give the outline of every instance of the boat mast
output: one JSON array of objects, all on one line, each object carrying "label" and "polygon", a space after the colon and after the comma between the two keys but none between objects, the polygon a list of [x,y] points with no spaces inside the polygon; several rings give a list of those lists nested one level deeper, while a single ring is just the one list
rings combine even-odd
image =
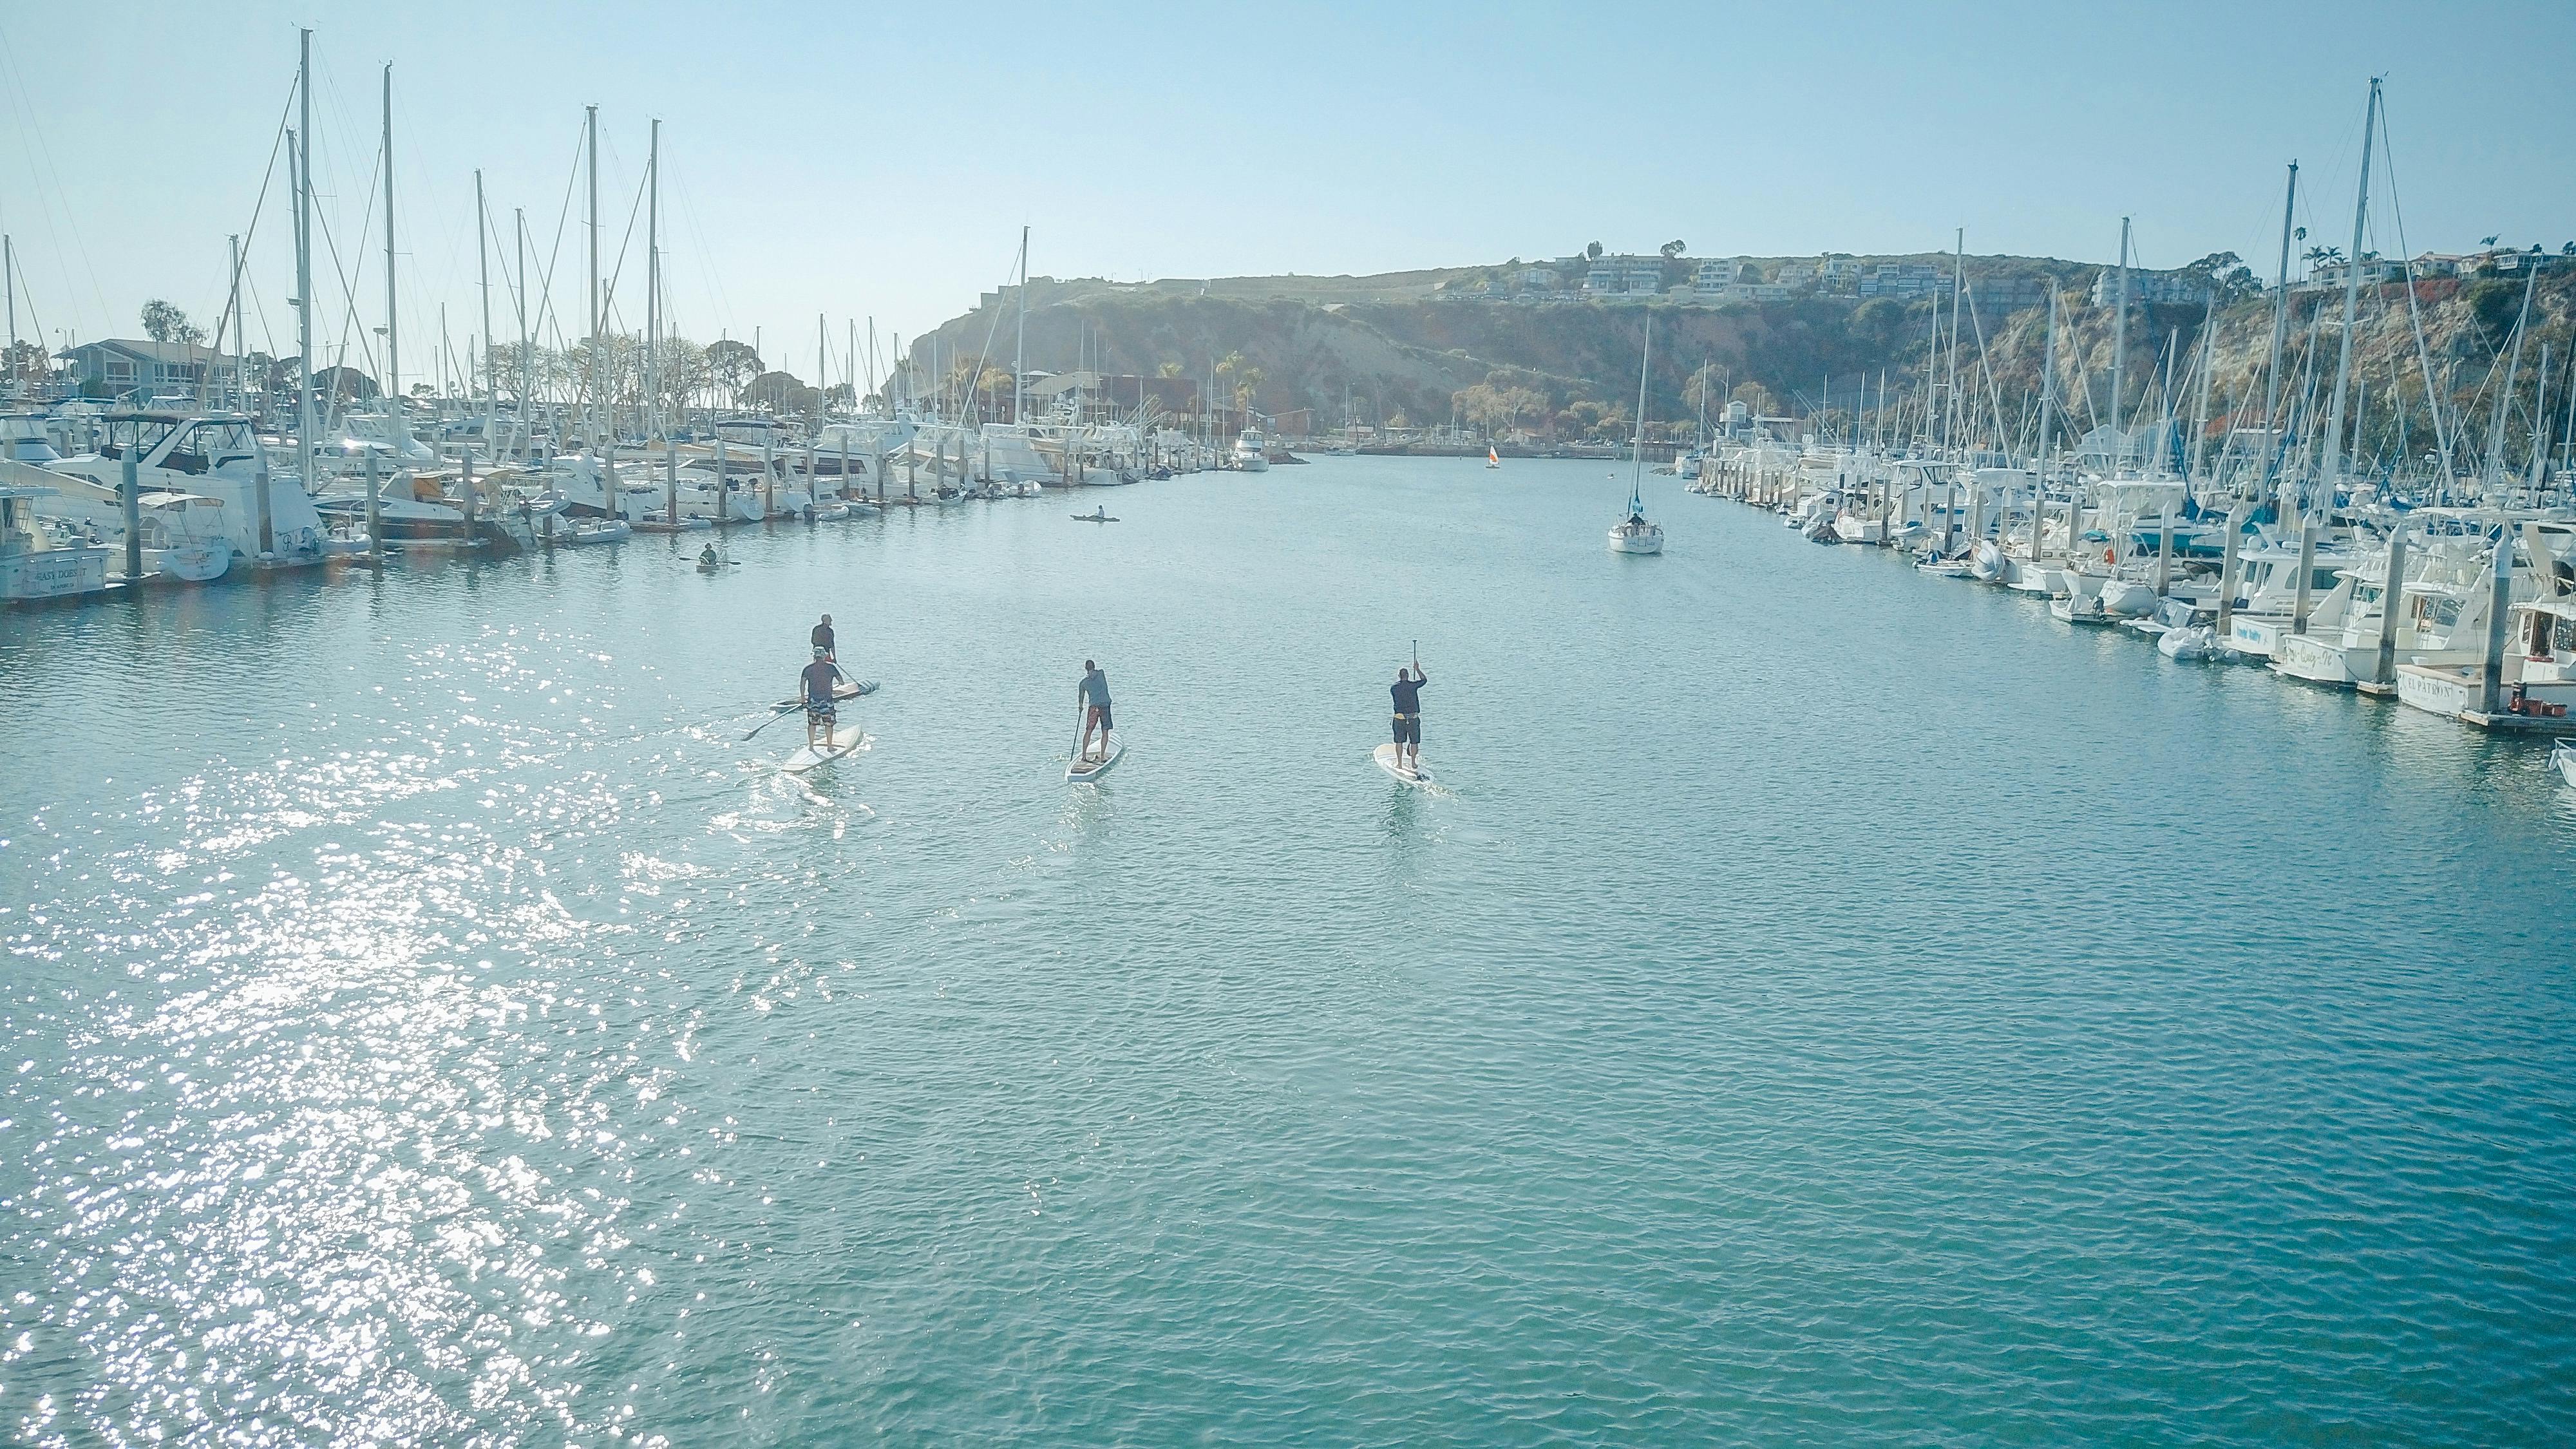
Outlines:
[{"label": "boat mast", "polygon": [[2206,291],[2203,330],[2203,349],[2195,410],[2195,428],[2186,471],[2186,489],[2187,497],[2200,472],[2208,418],[2209,397],[2214,366],[2215,323],[2215,287]]},{"label": "boat mast", "polygon": [[586,105],[585,133],[586,137],[588,196],[586,229],[588,233],[588,336],[586,370],[592,417],[591,444],[594,451],[599,448],[598,423],[599,396],[598,361],[601,329],[600,300],[596,106]]},{"label": "boat mast", "polygon": [[[4,280],[7,296],[8,361],[9,393],[14,398],[20,390],[18,386],[22,371],[17,355],[18,340],[15,317],[14,260],[13,240],[0,235],[0,280]],[[238,236],[234,237],[236,296],[238,291]]]},{"label": "boat mast", "polygon": [[2121,405],[2124,385],[2125,327],[2129,293],[2129,254],[2131,218],[2123,217],[2118,266],[2111,373],[2109,421],[2114,434],[2113,446],[2116,450],[2113,460],[2115,475],[2127,453],[2127,436],[2122,418]]},{"label": "boat mast", "polygon": [[[244,353],[245,343],[240,296],[241,265],[240,258],[240,236],[236,234],[230,238],[231,267],[232,271],[229,307],[233,320],[234,354],[234,391],[242,412],[248,413],[247,398],[243,394],[245,367]],[[14,346],[14,324],[12,341]]]},{"label": "boat mast", "polygon": [[391,119],[391,65],[387,62],[382,73],[382,145],[384,156],[384,188],[387,322],[386,389],[395,416],[401,417],[403,399],[399,370],[396,292],[395,201]]},{"label": "boat mast", "polygon": [[1017,318],[1015,348],[1013,425],[1020,425],[1024,420],[1023,409],[1024,405],[1023,382],[1025,374],[1025,326],[1027,282],[1027,263],[1030,227],[1024,225],[1019,261],[1019,284],[1016,294]]},{"label": "boat mast", "polygon": [[300,30],[299,86],[299,130],[290,140],[296,197],[297,304],[299,335],[298,447],[300,485],[309,492],[316,491],[314,431],[311,246],[310,107],[310,41],[311,29]]},{"label": "boat mast", "polygon": [[[2043,383],[2039,427],[2032,474],[2033,498],[2029,557],[2035,563],[2039,557],[2044,509],[2044,484],[2056,404],[2056,364],[2059,297],[2054,278],[2049,282],[2049,314],[2044,348]],[[2003,524],[1998,518],[1998,543]]]},{"label": "boat mast", "polygon": [[1632,438],[1632,483],[1631,516],[1640,513],[1642,508],[1641,493],[1643,465],[1642,442],[1646,408],[1647,385],[1651,354],[1652,317],[1650,313],[1646,319],[1644,340],[1641,356],[1640,384],[1637,411]]},{"label": "boat mast", "polygon": [[518,290],[517,303],[522,345],[519,357],[518,418],[523,453],[532,441],[533,418],[530,392],[532,383],[532,342],[527,290],[526,232],[523,208],[514,208],[514,225],[516,233]]},{"label": "boat mast", "polygon": [[[2507,368],[2502,385],[2497,392],[2492,415],[2491,433],[2484,467],[2481,473],[2481,492],[2492,506],[2502,508],[2501,501],[2491,496],[2500,488],[2504,478],[2503,460],[2509,399],[2514,388],[2539,268],[2535,263],[2526,272],[2526,291],[2512,335]],[[2499,548],[2510,550],[2510,537],[2500,537]]]},{"label": "boat mast", "polygon": [[[2291,257],[2298,164],[2295,160],[2289,163],[2276,285],[2276,295],[2267,369],[2265,424],[2267,431],[2277,429],[2280,388],[2280,369],[2288,312],[2287,274]],[[2276,451],[2267,443],[2267,453]]]},{"label": "boat mast", "polygon": [[1964,227],[1955,232],[1953,290],[1951,311],[1950,342],[1945,379],[1943,385],[1942,445],[1946,457],[1951,455],[1955,442],[1954,419],[1958,409],[1956,376],[1960,334],[1959,322],[1964,291]]},{"label": "boat mast", "polygon": [[658,377],[658,152],[659,118],[653,118],[650,124],[650,143],[648,165],[648,281],[647,320],[644,361],[645,415],[642,424],[648,436],[654,432],[659,410]]},{"label": "boat mast", "polygon": [[[478,271],[480,294],[482,331],[480,360],[484,386],[484,440],[490,445],[495,391],[490,373],[490,358],[494,349],[489,299],[488,226],[482,172],[478,167],[475,174],[478,244]],[[469,365],[476,359],[469,357]]]},{"label": "boat mast", "polygon": [[2356,197],[2352,245],[2348,257],[2337,374],[2325,436],[2326,447],[2324,497],[2330,502],[2333,488],[2344,472],[2342,437],[2347,391],[2349,386],[2358,296],[2367,218],[2367,192],[2381,83],[2376,77],[2371,81]]}]

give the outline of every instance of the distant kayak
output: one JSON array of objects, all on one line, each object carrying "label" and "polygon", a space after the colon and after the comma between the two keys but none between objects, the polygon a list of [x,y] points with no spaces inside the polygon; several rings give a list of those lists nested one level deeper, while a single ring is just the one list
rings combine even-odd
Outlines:
[{"label": "distant kayak", "polygon": [[1104,512],[1091,515],[1078,514],[1070,516],[1073,520],[1100,523],[1121,521],[1113,516],[1107,516]]}]

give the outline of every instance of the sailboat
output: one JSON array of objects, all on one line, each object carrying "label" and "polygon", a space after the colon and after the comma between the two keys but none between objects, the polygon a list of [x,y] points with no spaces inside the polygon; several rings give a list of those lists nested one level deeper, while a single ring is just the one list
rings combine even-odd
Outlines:
[{"label": "sailboat", "polygon": [[1634,467],[1631,496],[1625,519],[1608,531],[1609,551],[1631,554],[1659,554],[1664,542],[1663,529],[1643,516],[1641,493],[1643,466],[1642,443],[1648,369],[1651,356],[1651,320],[1649,316],[1641,365],[1639,398],[1632,444]]},{"label": "sailboat", "polygon": [[1489,444],[1487,460],[1485,466],[1489,469],[1499,469],[1500,463],[1498,454],[1493,446]]}]

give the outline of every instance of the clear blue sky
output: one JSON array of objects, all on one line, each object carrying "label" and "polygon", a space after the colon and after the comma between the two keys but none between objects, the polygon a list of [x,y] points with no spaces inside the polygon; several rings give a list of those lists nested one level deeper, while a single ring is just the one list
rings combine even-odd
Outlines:
[{"label": "clear blue sky", "polygon": [[[381,231],[359,252],[376,145],[378,66],[393,61],[405,374],[421,373],[441,303],[458,348],[477,329],[471,173],[479,166],[505,242],[513,207],[526,207],[540,257],[555,250],[585,102],[602,107],[604,251],[619,249],[644,165],[649,118],[664,120],[666,248],[675,329],[703,340],[761,330],[770,359],[811,376],[816,314],[909,335],[964,309],[1006,274],[1022,223],[1035,227],[1034,273],[1123,277],[1365,272],[1688,242],[1693,254],[1933,251],[1964,225],[1970,250],[2108,259],[2127,213],[2146,266],[2232,249],[2270,273],[2284,162],[2302,161],[2302,219],[2319,240],[2347,246],[2365,83],[2384,73],[2408,240],[2415,250],[2576,239],[2576,6],[2559,0],[2480,4],[1868,6],[1227,4],[565,7],[483,3],[283,7],[237,0],[220,6],[65,4],[0,12],[0,207],[47,334],[134,335],[141,301],[164,295],[207,321],[221,308],[227,234],[249,229],[292,80],[298,23],[316,28],[317,193],[368,328],[382,322]],[[281,181],[257,221],[252,328],[291,348],[292,247]],[[556,260],[554,297],[577,334],[582,276],[577,197]],[[327,251],[316,265],[328,339],[342,334],[340,292]],[[623,319],[641,326],[641,230],[630,243]]]}]

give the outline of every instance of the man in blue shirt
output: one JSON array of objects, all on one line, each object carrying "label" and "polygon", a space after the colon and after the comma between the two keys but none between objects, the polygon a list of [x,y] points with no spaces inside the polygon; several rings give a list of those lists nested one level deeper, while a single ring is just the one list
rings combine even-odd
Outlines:
[{"label": "man in blue shirt", "polygon": [[[1104,673],[1094,661],[1085,659],[1085,674],[1078,686],[1078,700],[1085,708],[1085,716],[1077,758],[1086,763],[1096,763],[1106,758],[1108,750],[1108,735],[1112,725],[1111,697]],[[1099,731],[1100,753],[1095,757],[1089,750],[1094,729]]]}]

